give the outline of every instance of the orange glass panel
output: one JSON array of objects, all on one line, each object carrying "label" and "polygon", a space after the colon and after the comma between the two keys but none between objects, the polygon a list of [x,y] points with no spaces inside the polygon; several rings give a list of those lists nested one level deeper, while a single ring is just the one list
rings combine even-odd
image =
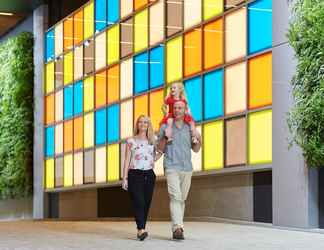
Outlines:
[{"label": "orange glass panel", "polygon": [[54,112],[55,114],[54,107],[54,94],[50,94],[52,95],[46,96],[45,101],[46,110],[45,123],[46,125],[50,123],[54,122]]},{"label": "orange glass panel", "polygon": [[95,107],[97,108],[105,105],[106,103],[106,92],[107,94],[106,85],[107,87],[106,80],[106,70],[96,74],[95,81]]},{"label": "orange glass panel", "polygon": [[201,33],[201,28],[192,31],[186,34],[185,33],[184,40],[184,75],[187,76],[191,75],[198,72],[202,69],[202,59],[201,52],[202,48]]},{"label": "orange glass panel", "polygon": [[107,89],[107,102],[108,104],[119,100],[119,94],[120,76],[120,68],[118,64],[107,70],[107,78],[108,82]]},{"label": "orange glass panel", "polygon": [[150,105],[149,103],[150,116],[154,130],[155,131],[157,131],[159,128],[159,124],[163,117],[163,113],[161,108],[164,102],[164,95],[163,90],[158,90],[160,91],[151,92],[150,95]]},{"label": "orange glass panel", "polygon": [[261,55],[250,59],[248,63],[249,71],[248,69],[249,77],[249,108],[251,109],[260,107],[272,104],[272,54],[268,52],[267,54]]},{"label": "orange glass panel", "polygon": [[67,50],[73,47],[73,17],[70,17],[65,20],[63,24],[64,28],[63,27],[64,35],[64,40],[63,42],[64,50]]},{"label": "orange glass panel", "polygon": [[70,121],[64,122],[64,152],[68,152],[72,150],[73,148],[73,120],[68,120]]},{"label": "orange glass panel", "polygon": [[134,126],[136,122],[136,121],[140,115],[148,115],[148,95],[143,95],[136,98],[135,97],[134,104]]},{"label": "orange glass panel", "polygon": [[148,3],[148,0],[135,0],[134,2],[134,6],[135,10],[136,10],[144,6]]},{"label": "orange glass panel", "polygon": [[204,26],[204,68],[206,69],[222,64],[223,60],[223,21],[224,20],[221,19],[214,21]]},{"label": "orange glass panel", "polygon": [[83,147],[83,117],[81,116],[82,117],[75,118],[74,121],[73,131],[74,145],[74,150],[82,149]]},{"label": "orange glass panel", "polygon": [[74,15],[74,43],[75,45],[81,42],[82,42],[83,38],[83,9],[82,9]]}]

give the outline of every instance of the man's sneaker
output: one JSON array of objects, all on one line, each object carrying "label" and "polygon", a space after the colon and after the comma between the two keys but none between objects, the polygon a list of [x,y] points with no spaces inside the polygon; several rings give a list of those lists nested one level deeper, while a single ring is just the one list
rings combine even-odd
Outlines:
[{"label": "man's sneaker", "polygon": [[180,240],[184,240],[184,238],[183,229],[181,228],[177,228],[173,233],[173,239]]}]

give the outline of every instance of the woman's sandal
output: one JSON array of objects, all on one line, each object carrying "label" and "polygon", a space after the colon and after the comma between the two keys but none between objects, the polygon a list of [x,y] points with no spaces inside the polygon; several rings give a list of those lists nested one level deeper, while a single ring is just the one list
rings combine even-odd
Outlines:
[{"label": "woman's sandal", "polygon": [[145,240],[145,239],[148,235],[148,233],[147,232],[143,232],[143,233],[139,235],[138,233],[137,235],[137,239],[139,239],[141,241]]}]

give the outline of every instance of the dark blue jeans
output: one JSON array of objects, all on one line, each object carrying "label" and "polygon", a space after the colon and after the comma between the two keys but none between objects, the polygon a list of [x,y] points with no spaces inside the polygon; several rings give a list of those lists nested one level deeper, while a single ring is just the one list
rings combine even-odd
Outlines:
[{"label": "dark blue jeans", "polygon": [[146,223],[151,202],[153,194],[155,183],[156,176],[153,170],[144,170],[130,169],[128,173],[128,189],[134,210],[135,219],[137,226],[137,230],[145,229]]}]

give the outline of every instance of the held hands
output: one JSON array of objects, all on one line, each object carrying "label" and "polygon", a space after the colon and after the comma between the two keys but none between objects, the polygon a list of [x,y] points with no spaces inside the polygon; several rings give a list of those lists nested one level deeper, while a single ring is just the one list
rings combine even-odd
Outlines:
[{"label": "held hands", "polygon": [[123,188],[126,192],[128,189],[128,179],[127,178],[123,178],[122,186],[122,190]]}]

